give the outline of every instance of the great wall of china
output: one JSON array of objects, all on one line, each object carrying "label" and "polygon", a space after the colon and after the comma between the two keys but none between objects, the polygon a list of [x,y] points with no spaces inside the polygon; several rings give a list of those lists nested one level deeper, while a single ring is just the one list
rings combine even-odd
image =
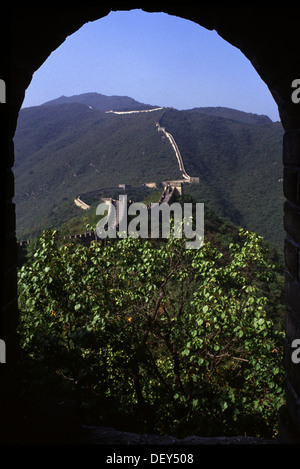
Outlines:
[{"label": "great wall of china", "polygon": [[[179,165],[179,169],[182,174],[183,179],[179,180],[171,181],[163,181],[164,189],[160,199],[159,203],[167,202],[166,197],[164,193],[166,187],[170,186],[176,190],[184,183],[200,182],[198,177],[192,177],[188,175],[185,169],[183,159],[177,144],[173,136],[163,127],[160,124],[161,119],[166,111],[161,107],[154,108],[145,110],[123,111],[115,111],[111,110],[105,112],[120,115],[126,115],[140,113],[144,113],[156,111],[161,110],[163,111],[160,116],[156,124],[157,130],[164,133],[170,142],[173,149]],[[79,207],[85,210],[91,208],[88,204],[82,200],[82,198],[92,196],[102,192],[108,192],[117,189],[123,185],[119,185],[119,187],[101,188],[83,193],[79,194],[74,200],[75,204]],[[144,183],[143,185],[137,187],[155,187],[155,183]]]},{"label": "great wall of china", "polygon": [[[151,109],[127,111],[115,111],[111,110],[105,112],[110,114],[122,115],[151,112],[162,110],[160,117],[156,123],[157,131],[163,132],[170,142],[177,158],[179,169],[182,174],[183,179],[177,180],[170,180],[162,181],[163,189],[158,204],[170,203],[176,192],[182,195],[182,185],[185,183],[199,183],[199,177],[192,177],[188,175],[185,169],[183,159],[177,144],[173,136],[163,127],[160,124],[161,119],[166,111],[163,107],[157,107]],[[91,207],[81,199],[83,198],[98,195],[101,200],[109,205],[108,213],[108,217],[117,215],[114,222],[117,227],[122,218],[122,214],[119,214],[118,201],[108,197],[106,198],[100,195],[106,192],[110,192],[122,189],[125,190],[132,187],[132,186],[125,184],[120,184],[116,186],[95,189],[87,192],[81,193],[74,199],[74,203],[83,210],[87,210]],[[91,241],[97,241],[96,232],[90,231],[84,233],[65,236],[62,238],[65,240],[70,239],[76,239],[85,244],[90,244]],[[26,240],[17,242],[18,250],[18,257],[23,258],[30,242],[30,240]],[[150,181],[134,188],[156,187],[156,183]],[[117,210],[112,210],[113,206]]]}]

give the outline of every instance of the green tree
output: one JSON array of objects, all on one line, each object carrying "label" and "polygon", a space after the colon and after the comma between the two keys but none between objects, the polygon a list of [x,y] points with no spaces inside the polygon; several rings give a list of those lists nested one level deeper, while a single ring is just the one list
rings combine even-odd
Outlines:
[{"label": "green tree", "polygon": [[149,241],[128,238],[108,243],[92,243],[88,248],[76,243],[61,243],[56,233],[45,232],[31,261],[19,270],[20,333],[23,347],[24,361],[31,359],[35,368],[43,367],[44,385],[48,392],[63,383],[64,389],[78,397],[87,413],[102,423],[128,426],[130,421],[135,430],[174,434],[178,436],[197,434],[202,436],[243,434],[270,437],[276,433],[277,412],[283,402],[282,333],[277,331],[267,315],[268,300],[262,293],[262,285],[272,280],[274,268],[270,263],[260,237],[248,231],[240,231],[240,242],[230,244],[225,256],[210,242],[205,242],[201,249],[187,250],[183,239],[171,238],[165,242],[153,244]]}]

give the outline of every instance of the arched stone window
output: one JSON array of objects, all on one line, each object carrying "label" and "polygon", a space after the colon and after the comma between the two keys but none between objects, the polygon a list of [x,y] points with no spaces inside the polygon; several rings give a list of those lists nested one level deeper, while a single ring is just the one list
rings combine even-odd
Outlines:
[{"label": "arched stone window", "polygon": [[[300,338],[300,103],[291,99],[293,80],[300,79],[299,38],[299,6],[284,4],[270,8],[257,6],[249,7],[193,7],[143,8],[143,1],[133,5],[123,6],[122,9],[140,8],[146,11],[163,12],[193,21],[208,29],[215,29],[222,38],[240,49],[249,60],[268,87],[278,106],[281,120],[285,132],[283,140],[284,194],[287,199],[284,206],[284,225],[287,233],[285,242],[286,274],[286,349],[285,358],[287,410],[281,417],[282,438],[288,441],[300,441],[300,368],[290,360],[292,351],[291,346],[293,339]],[[12,201],[14,194],[14,182],[12,170],[14,159],[13,138],[25,91],[29,85],[33,74],[63,41],[87,22],[101,18],[116,9],[112,3],[109,8],[101,6],[60,6],[54,5],[40,6],[13,6],[10,13],[12,23],[11,36],[4,41],[9,49],[9,59],[5,62],[1,78],[7,84],[5,111],[8,122],[6,138],[1,137],[1,173],[5,175],[5,183],[2,188],[4,228],[1,232],[2,276],[3,284],[2,307],[0,322],[0,336],[6,345],[6,364],[0,364],[0,390],[1,408],[5,407],[6,415],[2,415],[2,428],[7,435],[15,430],[9,426],[22,417],[18,413],[18,378],[17,374],[18,340],[16,329],[18,320],[16,280],[17,249],[15,234],[15,209]],[[2,82],[0,100],[3,104],[3,86]]]}]

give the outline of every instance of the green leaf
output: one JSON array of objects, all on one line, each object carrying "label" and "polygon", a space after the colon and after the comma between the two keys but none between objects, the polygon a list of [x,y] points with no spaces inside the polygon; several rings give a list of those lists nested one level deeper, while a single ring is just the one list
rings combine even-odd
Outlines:
[{"label": "green leaf", "polygon": [[223,412],[228,408],[228,403],[225,401],[221,401],[220,405]]}]

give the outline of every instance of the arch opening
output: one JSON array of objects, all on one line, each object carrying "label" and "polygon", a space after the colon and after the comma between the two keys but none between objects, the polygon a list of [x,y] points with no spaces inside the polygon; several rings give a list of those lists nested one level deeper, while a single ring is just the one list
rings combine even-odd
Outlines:
[{"label": "arch opening", "polygon": [[[294,119],[294,122],[296,117],[295,113],[293,118],[293,115],[291,118],[289,115],[290,120],[287,120],[287,122],[289,122]],[[278,94],[277,97],[277,101],[281,102],[279,103],[282,104],[281,100],[282,98],[282,97],[278,99]],[[277,91],[273,92],[275,91],[272,91],[273,95],[277,93]],[[288,107],[289,105],[289,103],[285,104],[285,107]],[[286,113],[286,111],[287,110],[283,109],[284,113]],[[210,18],[211,20],[211,17]],[[286,91],[285,92],[286,94]]]}]

